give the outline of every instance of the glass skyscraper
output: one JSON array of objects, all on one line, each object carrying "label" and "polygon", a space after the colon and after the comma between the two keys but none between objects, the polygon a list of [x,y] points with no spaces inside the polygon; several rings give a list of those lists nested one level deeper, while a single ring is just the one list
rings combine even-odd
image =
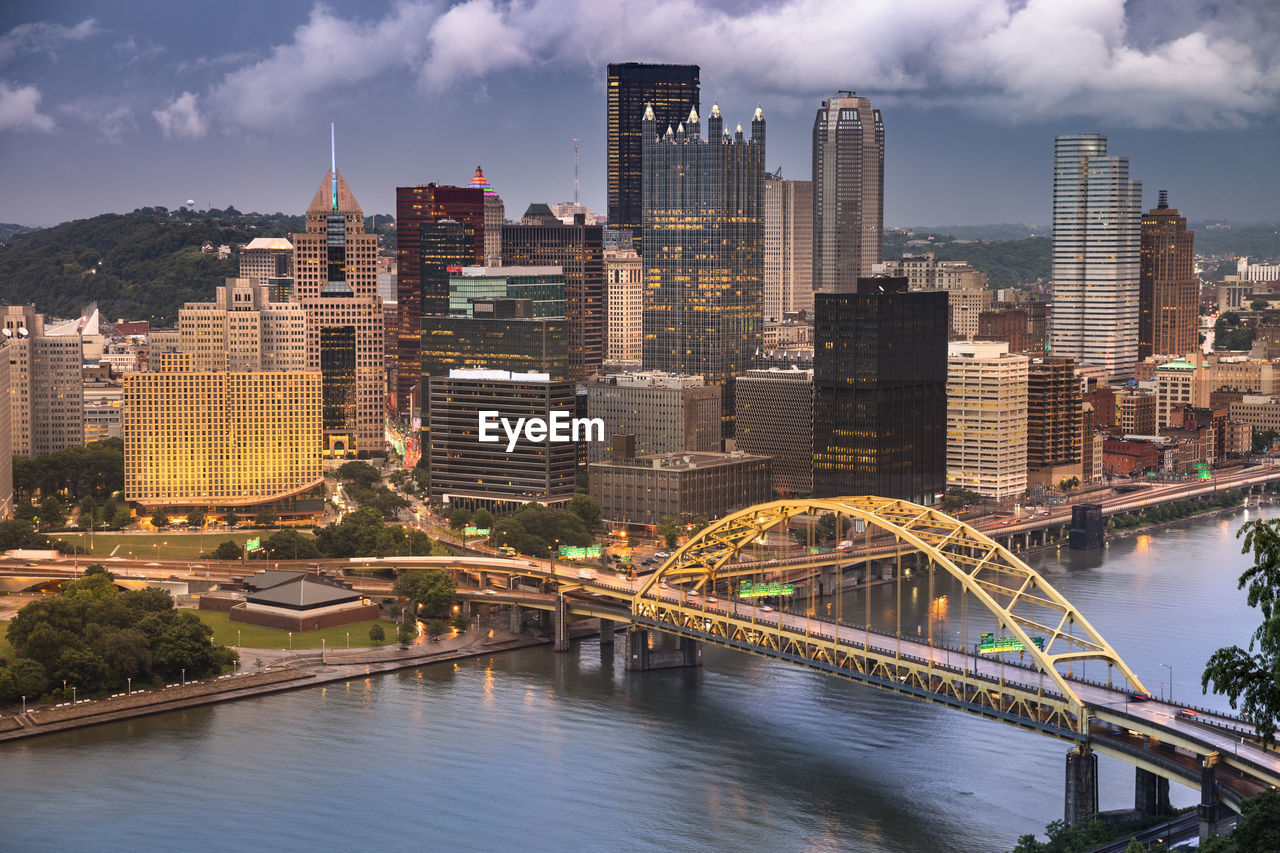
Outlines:
[{"label": "glass skyscraper", "polygon": [[1130,180],[1128,158],[1108,155],[1106,137],[1095,133],[1055,137],[1053,184],[1053,285],[1050,349],[1055,355],[1074,356],[1078,361],[1104,367],[1109,379],[1132,379],[1138,355],[1141,224],[1141,181]]},{"label": "glass skyscraper", "polygon": [[873,265],[882,261],[884,144],[884,127],[879,109],[873,108],[870,100],[848,91],[845,96],[826,99],[817,112],[813,130],[812,172],[813,292],[855,292],[858,278],[871,275]]},{"label": "glass skyscraper", "polygon": [[642,354],[644,367],[674,373],[698,374],[722,389],[722,432],[727,438],[733,435],[733,378],[752,367],[752,358],[762,343],[763,303],[763,191],[765,175],[765,119],[757,106],[748,140],[739,124],[735,134],[727,131],[717,106],[712,108],[704,139],[696,110],[676,129],[659,125],[653,110],[644,115],[643,186],[644,305]]}]

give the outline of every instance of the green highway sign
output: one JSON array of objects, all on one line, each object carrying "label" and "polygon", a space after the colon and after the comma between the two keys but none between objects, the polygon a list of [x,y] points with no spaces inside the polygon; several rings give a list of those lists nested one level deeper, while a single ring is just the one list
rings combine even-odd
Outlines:
[{"label": "green highway sign", "polygon": [[[982,633],[979,645],[979,652],[983,654],[999,653],[1009,651],[1023,652],[1025,648],[1021,641],[1016,638],[1008,636],[995,637],[994,633]],[[1043,636],[1034,636],[1031,641],[1038,649],[1043,650],[1044,646]]]},{"label": "green highway sign", "polygon": [[794,585],[775,582],[754,584],[750,581],[742,581],[740,584],[739,597],[746,598],[777,596],[789,596],[794,594]]},{"label": "green highway sign", "polygon": [[261,550],[261,542],[260,537],[254,537],[246,540],[245,546],[247,551]]},{"label": "green highway sign", "polygon": [[601,556],[603,547],[599,544],[594,544],[586,547],[563,545],[559,547],[558,554],[560,558],[573,559],[596,558]]},{"label": "green highway sign", "polygon": [[479,528],[475,526],[466,526],[464,529],[464,536],[488,536],[491,532],[490,528]]}]

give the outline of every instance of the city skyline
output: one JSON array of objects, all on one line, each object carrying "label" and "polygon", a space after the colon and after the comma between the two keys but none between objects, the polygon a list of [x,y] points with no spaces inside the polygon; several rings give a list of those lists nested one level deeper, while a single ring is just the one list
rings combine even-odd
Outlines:
[{"label": "city skyline", "polygon": [[[729,12],[703,0],[640,9],[605,3],[594,16],[570,4],[533,3],[517,7],[474,0],[441,10],[411,1],[377,8],[283,2],[269,21],[248,8],[197,12],[143,4],[106,12],[81,4],[11,6],[0,17],[0,142],[5,148],[0,220],[39,225],[151,205],[236,208],[287,212],[327,155],[324,123],[337,121],[339,157],[370,212],[393,212],[395,187],[428,181],[461,186],[480,164],[514,216],[531,202],[572,199],[572,136],[581,137],[581,197],[595,213],[605,214],[606,65],[613,61],[698,63],[703,90],[716,93],[726,115],[749,115],[758,101],[773,120],[768,168],[791,178],[808,177],[812,111],[836,89],[851,87],[883,108],[895,142],[885,162],[885,226],[1025,222],[1049,228],[1051,176],[1044,164],[1055,135],[1098,131],[1130,155],[1148,187],[1167,187],[1191,220],[1259,221],[1280,215],[1268,192],[1278,168],[1269,156],[1280,141],[1280,73],[1262,45],[1277,29],[1277,15],[1262,4],[1190,4],[1175,12],[1105,0],[1079,10],[978,0],[949,9],[918,2],[889,10],[802,2]],[[1090,63],[1092,78],[1070,68],[1047,68],[1026,46],[1051,27],[1062,32],[1062,54]],[[749,60],[762,40],[787,70]],[[655,22],[681,15],[691,22],[674,38]],[[829,38],[813,44],[799,31],[820,19]],[[834,50],[842,33],[864,50]],[[967,54],[987,56],[985,74]]]}]

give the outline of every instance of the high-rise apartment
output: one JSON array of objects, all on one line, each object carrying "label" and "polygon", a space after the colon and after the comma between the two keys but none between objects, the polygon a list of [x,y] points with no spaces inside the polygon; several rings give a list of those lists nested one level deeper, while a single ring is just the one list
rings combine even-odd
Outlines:
[{"label": "high-rise apartment", "polygon": [[296,300],[305,311],[307,327],[307,369],[321,372],[324,454],[335,458],[383,450],[385,412],[384,313],[377,291],[377,236],[365,232],[362,210],[339,171],[329,170],[306,211],[307,232],[293,235]]},{"label": "high-rise apartment", "polygon": [[186,303],[179,312],[180,349],[191,356],[192,369],[203,371],[225,370],[240,371],[270,370],[293,371],[306,370],[306,316],[301,304],[269,301],[269,286],[257,283],[263,279],[226,279],[226,285],[217,288],[214,303]]},{"label": "high-rise apartment", "polygon": [[740,124],[732,134],[724,125],[718,106],[712,106],[704,139],[698,114],[693,110],[678,128],[660,128],[653,110],[644,113],[644,181],[643,246],[645,298],[643,321],[643,360],[645,367],[675,373],[698,374],[722,390],[722,424],[725,437],[733,436],[733,379],[751,366],[751,360],[761,344],[763,319],[763,194],[766,130],[763,111],[756,107],[748,140]]},{"label": "high-rise apartment", "polygon": [[1168,206],[1166,191],[1161,189],[1157,206],[1141,217],[1140,307],[1138,359],[1156,355],[1176,355],[1189,353],[1199,349],[1199,284],[1194,271],[1194,232],[1187,230],[1185,217],[1179,215],[1178,210]]},{"label": "high-rise apartment", "polygon": [[652,108],[658,128],[678,125],[693,110],[699,109],[699,66],[693,65],[632,63],[609,63],[607,71],[607,220],[612,229],[630,229],[635,237],[640,236],[642,221],[642,118],[647,108]]},{"label": "high-rise apartment", "polygon": [[1028,369],[1027,427],[1027,484],[1056,488],[1062,480],[1069,480],[1082,475],[1080,417],[1082,401],[1081,385],[1076,375],[1075,359],[1068,356],[1048,355],[1031,359]]},{"label": "high-rise apartment", "polygon": [[1067,356],[1104,368],[1109,379],[1131,379],[1138,358],[1141,225],[1141,182],[1129,179],[1129,158],[1107,155],[1107,138],[1096,133],[1055,137],[1053,184],[1053,290],[1050,349],[1055,355]]},{"label": "high-rise apartment", "polygon": [[602,419],[605,429],[605,441],[587,443],[588,462],[602,461],[606,456],[613,435],[634,434],[636,453],[651,454],[685,451],[716,452],[720,449],[720,389],[707,385],[701,376],[673,375],[655,371],[595,376],[587,385],[587,412],[589,417]]},{"label": "high-rise apartment", "polygon": [[814,384],[812,370],[770,368],[747,371],[737,379],[735,448],[743,452],[772,458],[773,491],[785,497],[810,495],[813,491]]},{"label": "high-rise apartment", "polygon": [[632,248],[619,249],[604,249],[604,264],[606,283],[607,344],[606,359],[610,361],[638,361],[642,359],[643,267],[640,257]]},{"label": "high-rise apartment", "polygon": [[6,306],[2,333],[9,342],[6,348],[9,357],[12,454],[29,457],[84,444],[83,379],[83,346],[80,334],[47,335],[43,315],[35,312],[33,306]]},{"label": "high-rise apartment", "polygon": [[1027,470],[1027,381],[1029,360],[1026,356],[1010,353],[1008,344],[1003,342],[954,342],[949,345],[947,391],[947,487],[964,489],[1000,500],[1019,495],[1026,490]]},{"label": "high-rise apartment", "polygon": [[[764,184],[764,316],[767,321],[781,320],[787,313],[799,311],[812,312],[813,306],[813,185],[811,181],[800,181],[769,177]],[[773,469],[777,477],[777,465]]]},{"label": "high-rise apartment", "polygon": [[847,91],[841,96],[824,100],[815,117],[812,142],[813,248],[812,286],[815,292],[855,292],[859,277],[870,276],[882,257],[884,148],[884,127],[880,111],[868,99]]},{"label": "high-rise apartment", "polygon": [[933,504],[946,486],[947,295],[939,291],[909,291],[906,278],[877,277],[859,279],[857,293],[815,294],[814,347],[814,496],[874,495]]},{"label": "high-rise apartment", "polygon": [[12,342],[7,338],[2,338],[0,342],[0,521],[11,517],[14,509],[13,460],[11,412],[12,406],[10,388],[10,359],[7,351]]},{"label": "high-rise apartment", "polygon": [[606,343],[603,225],[586,225],[582,217],[578,217],[573,225],[566,225],[556,220],[548,224],[504,226],[502,231],[503,265],[535,267],[558,266],[563,270],[565,310],[570,336],[570,378],[583,381],[598,370],[604,358]]},{"label": "high-rise apartment", "polygon": [[[397,278],[398,305],[396,410],[403,416],[410,416],[411,403],[419,389],[421,321],[424,316],[439,316],[448,295],[448,266],[486,265],[486,224],[487,198],[484,188],[444,186],[429,183],[396,188]],[[452,220],[453,227],[437,226],[443,220]]]}]

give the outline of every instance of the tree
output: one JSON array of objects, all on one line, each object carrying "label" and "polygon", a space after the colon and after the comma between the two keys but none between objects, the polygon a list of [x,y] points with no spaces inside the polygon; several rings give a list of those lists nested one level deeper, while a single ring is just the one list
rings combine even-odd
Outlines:
[{"label": "tree", "polygon": [[461,632],[465,631],[469,627],[470,622],[466,616],[460,613],[454,617],[450,623],[453,628]]},{"label": "tree", "polygon": [[260,550],[256,554],[259,559],[275,560],[312,559],[322,556],[313,537],[305,535],[294,529],[285,529],[264,539]]},{"label": "tree", "polygon": [[476,527],[483,530],[491,530],[495,522],[495,518],[492,513],[482,508],[475,511],[472,518],[472,524]]},{"label": "tree", "polygon": [[1259,454],[1266,452],[1271,446],[1274,441],[1280,434],[1274,429],[1268,429],[1264,431],[1254,433],[1252,441],[1254,453]]},{"label": "tree", "polygon": [[20,657],[7,666],[0,665],[0,704],[10,704],[18,702],[24,695],[32,701],[45,693],[50,685],[43,665],[33,659]]},{"label": "tree", "polygon": [[369,630],[369,638],[372,643],[377,644],[382,644],[386,640],[384,628],[379,624],[374,624]]},{"label": "tree", "polygon": [[224,520],[227,526],[232,527],[239,521],[239,517],[233,509],[226,509],[224,516]]},{"label": "tree", "polygon": [[271,528],[275,526],[278,520],[277,514],[272,510],[268,508],[263,508],[258,510],[255,519],[255,523],[257,527]]},{"label": "tree", "polygon": [[402,648],[406,648],[411,645],[416,635],[416,621],[410,619],[406,619],[400,623],[397,633],[397,642]]},{"label": "tree", "polygon": [[837,516],[833,513],[825,513],[818,518],[817,527],[820,540],[825,541],[841,539],[846,535],[852,526],[852,520],[843,515],[839,515],[839,522],[837,531]]},{"label": "tree", "polygon": [[1247,800],[1242,804],[1241,815],[1238,825],[1232,834],[1237,846],[1238,853],[1266,853],[1280,850],[1280,795],[1272,788]]},{"label": "tree", "polygon": [[218,545],[210,555],[211,559],[224,560],[237,560],[241,559],[243,555],[243,548],[233,540],[228,539]]},{"label": "tree", "polygon": [[663,537],[667,548],[675,548],[682,530],[682,527],[677,519],[672,516],[664,516],[659,522],[656,528],[659,535]]},{"label": "tree", "polygon": [[200,508],[191,509],[187,514],[187,523],[191,526],[202,527],[206,519],[206,514],[204,510]]},{"label": "tree", "polygon": [[461,531],[471,522],[472,514],[469,510],[462,508],[458,508],[451,511],[448,518],[449,527],[456,531]]},{"label": "tree", "polygon": [[583,492],[578,492],[570,500],[567,505],[567,509],[579,517],[587,528],[593,530],[600,526],[601,512],[598,502]]},{"label": "tree", "polygon": [[1201,678],[1202,692],[1207,693],[1211,683],[1215,693],[1226,694],[1233,709],[1240,705],[1244,716],[1253,724],[1264,746],[1274,744],[1276,727],[1280,720],[1280,682],[1274,674],[1280,670],[1280,611],[1276,608],[1280,593],[1280,519],[1273,521],[1254,520],[1244,523],[1236,535],[1243,538],[1242,553],[1253,552],[1254,562],[1239,578],[1238,588],[1248,588],[1247,604],[1261,610],[1263,621],[1253,634],[1247,652],[1238,646],[1219,648],[1210,657]]},{"label": "tree", "polygon": [[169,517],[163,508],[161,508],[156,510],[151,519],[151,524],[157,528],[162,528],[167,527],[170,523]]},{"label": "tree", "polygon": [[46,549],[50,547],[49,538],[36,532],[34,525],[29,521],[18,519],[0,521],[0,550],[25,549]]},{"label": "tree", "polygon": [[1147,847],[1138,841],[1136,837],[1132,837],[1126,849],[1125,853],[1147,853]]},{"label": "tree", "polygon": [[1266,309],[1269,305],[1268,300],[1261,298],[1256,298],[1251,301],[1250,305],[1251,311],[1261,311]]},{"label": "tree", "polygon": [[337,479],[347,482],[353,482],[366,488],[370,487],[375,483],[381,482],[381,476],[377,469],[366,462],[355,460],[345,463],[336,470]]},{"label": "tree", "polygon": [[427,622],[427,633],[433,641],[448,631],[449,627],[448,622],[443,619],[432,619]]},{"label": "tree", "polygon": [[456,598],[454,582],[450,575],[438,569],[405,572],[395,581],[394,590],[398,596],[408,599],[410,614],[426,618],[440,618],[450,613]]},{"label": "tree", "polygon": [[56,497],[49,495],[41,500],[38,511],[38,517],[42,525],[49,528],[60,528],[65,525],[66,509]]}]

